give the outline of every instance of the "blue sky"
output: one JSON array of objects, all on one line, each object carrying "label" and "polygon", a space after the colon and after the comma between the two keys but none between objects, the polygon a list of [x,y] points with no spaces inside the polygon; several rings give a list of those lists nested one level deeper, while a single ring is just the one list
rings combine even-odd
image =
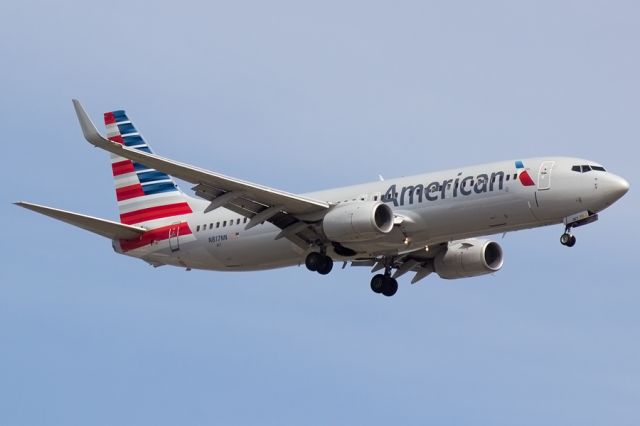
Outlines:
[{"label": "blue sky", "polygon": [[[1,112],[4,146],[2,213],[5,226],[0,273],[0,425],[223,424],[355,424],[636,425],[640,420],[640,345],[637,274],[638,208],[635,175],[640,109],[640,62],[638,54],[640,7],[633,1],[439,2],[154,2],[120,1],[96,3],[59,1],[0,3]],[[96,122],[108,110],[125,107],[156,152],[192,164],[289,191],[301,192],[475,163],[542,155],[574,155],[596,160],[629,180],[633,189],[594,224],[577,230],[578,244],[571,250],[559,245],[560,226],[497,236],[507,255],[503,270],[492,276],[450,282],[430,277],[414,287],[402,279],[397,296],[387,300],[371,293],[367,269],[336,269],[327,278],[296,268],[256,273],[217,273],[153,267],[113,253],[109,241],[10,205],[22,199],[112,219],[117,216],[107,155],[83,142],[71,105],[72,96],[81,99]]]}]

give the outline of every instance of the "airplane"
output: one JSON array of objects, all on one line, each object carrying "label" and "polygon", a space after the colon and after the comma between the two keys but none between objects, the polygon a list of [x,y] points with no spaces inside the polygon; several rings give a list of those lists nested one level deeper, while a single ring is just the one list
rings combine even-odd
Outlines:
[{"label": "airplane", "polygon": [[[398,290],[397,278],[413,272],[412,285],[433,273],[444,279],[456,279],[494,273],[503,267],[503,250],[499,243],[479,237],[544,226],[562,224],[561,244],[570,248],[577,243],[571,229],[597,221],[600,212],[622,197],[629,189],[629,183],[594,161],[568,157],[529,158],[465,167],[302,194],[295,194],[234,178],[162,157],[153,153],[124,110],[105,112],[106,137],[100,134],[80,103],[74,99],[73,103],[84,137],[89,143],[110,153],[120,218],[118,222],[26,202],[14,204],[111,239],[113,248],[118,253],[141,259],[153,266],[171,265],[185,268],[221,271],[246,271],[305,265],[308,270],[325,275],[331,271],[335,262],[372,268],[371,290],[392,297]],[[183,193],[171,176],[192,183],[197,198]]]}]

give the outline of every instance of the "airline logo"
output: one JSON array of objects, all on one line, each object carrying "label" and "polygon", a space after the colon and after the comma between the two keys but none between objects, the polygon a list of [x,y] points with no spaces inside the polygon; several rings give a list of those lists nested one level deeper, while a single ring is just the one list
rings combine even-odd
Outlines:
[{"label": "airline logo", "polygon": [[528,172],[524,167],[524,165],[522,161],[516,161],[515,163],[516,169],[518,176],[519,181],[521,182],[523,186],[534,186],[535,184],[532,179]]}]

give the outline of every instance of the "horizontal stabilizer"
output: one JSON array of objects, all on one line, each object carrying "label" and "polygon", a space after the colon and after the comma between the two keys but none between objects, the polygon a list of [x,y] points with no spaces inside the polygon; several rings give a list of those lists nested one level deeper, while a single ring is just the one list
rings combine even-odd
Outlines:
[{"label": "horizontal stabilizer", "polygon": [[19,206],[53,218],[111,239],[130,239],[137,238],[146,231],[144,228],[123,224],[116,222],[49,207],[25,202],[14,203]]}]

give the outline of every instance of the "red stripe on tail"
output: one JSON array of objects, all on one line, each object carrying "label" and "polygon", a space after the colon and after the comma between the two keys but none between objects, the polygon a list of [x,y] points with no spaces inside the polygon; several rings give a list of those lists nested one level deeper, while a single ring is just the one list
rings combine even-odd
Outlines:
[{"label": "red stripe on tail", "polygon": [[135,171],[132,160],[126,160],[120,162],[112,163],[112,168],[113,176],[117,176],[128,173],[131,173]]},{"label": "red stripe on tail", "polygon": [[108,138],[110,140],[124,145],[124,141],[121,135],[116,135]]},{"label": "red stripe on tail", "polygon": [[119,188],[116,188],[116,193],[117,201],[121,201],[137,197],[144,196],[145,194],[140,183],[136,184]]},{"label": "red stripe on tail", "polygon": [[192,213],[192,210],[187,202],[186,202],[172,204],[147,208],[121,214],[120,219],[121,223],[128,224],[133,224],[157,219]]},{"label": "red stripe on tail", "polygon": [[[175,225],[170,225],[150,230],[142,234],[139,238],[127,240],[120,240],[120,247],[125,252],[151,244],[154,242],[161,241],[168,239],[171,230],[175,231]],[[184,222],[179,224],[179,228],[177,234],[171,234],[178,237],[192,234],[191,230],[186,222]]]},{"label": "red stripe on tail", "polygon": [[116,122],[113,112],[108,112],[104,113],[104,119],[105,125],[113,124],[117,123]]}]

